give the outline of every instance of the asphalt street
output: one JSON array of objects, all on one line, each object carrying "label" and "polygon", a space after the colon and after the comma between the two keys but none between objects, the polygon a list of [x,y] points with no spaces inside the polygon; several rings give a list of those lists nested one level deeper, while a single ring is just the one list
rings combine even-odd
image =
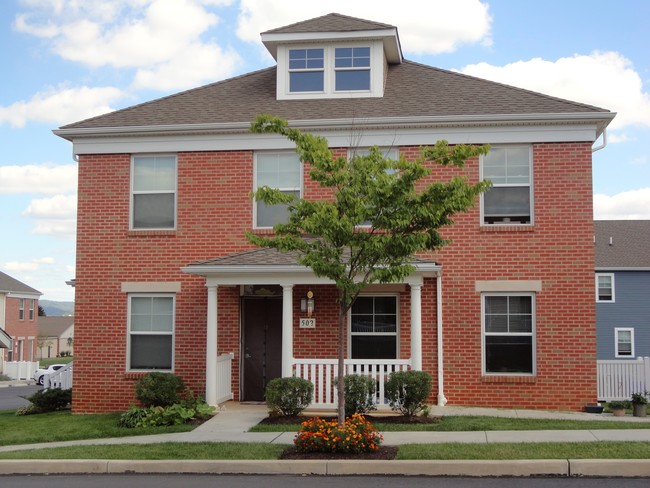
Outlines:
[{"label": "asphalt street", "polygon": [[41,386],[35,385],[30,385],[28,386],[9,386],[0,388],[0,410],[16,409],[28,404],[30,403],[21,396],[29,396],[42,388]]}]

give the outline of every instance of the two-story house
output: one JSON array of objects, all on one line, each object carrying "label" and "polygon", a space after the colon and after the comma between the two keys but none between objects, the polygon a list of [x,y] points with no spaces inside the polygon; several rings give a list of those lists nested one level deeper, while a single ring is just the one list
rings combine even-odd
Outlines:
[{"label": "two-story house", "polygon": [[332,364],[337,355],[337,292],[335,286],[295,262],[297,257],[251,246],[244,235],[248,232],[266,234],[286,216],[286,209],[251,201],[249,193],[265,184],[307,199],[327,198],[309,175],[309,164],[299,160],[291,143],[277,136],[251,134],[250,123],[260,112],[287,118],[291,126],[325,136],[337,156],[377,145],[392,156],[417,157],[420,147],[444,139],[451,143],[492,144],[489,155],[469,161],[463,169],[434,167],[428,181],[462,175],[472,182],[490,178],[494,185],[469,212],[459,215],[443,234],[453,242],[436,254],[415,257],[413,274],[401,283],[369,287],[351,309],[345,347],[348,364],[369,364],[377,374],[397,368],[426,369],[434,378],[432,401],[461,405],[577,409],[596,399],[596,332],[593,293],[592,146],[615,115],[609,111],[408,61],[403,56],[396,26],[332,14],[261,33],[262,42],[276,60],[275,66],[62,127],[54,132],[71,142],[79,165],[75,332],[74,412],[94,412],[125,409],[134,401],[133,382],[147,370],[173,371],[211,404],[217,401],[217,356],[233,353],[231,384],[235,400],[261,401],[269,379],[298,373],[317,382],[316,404],[331,404]]},{"label": "two-story house", "polygon": [[41,292],[0,271],[0,352],[5,361],[36,361],[38,326],[38,302]]},{"label": "two-story house", "polygon": [[597,328],[598,345],[597,350],[598,359],[604,360],[617,359],[632,359],[642,356],[650,356],[650,220],[602,220],[594,222],[595,232],[594,238],[596,274],[595,285]]}]

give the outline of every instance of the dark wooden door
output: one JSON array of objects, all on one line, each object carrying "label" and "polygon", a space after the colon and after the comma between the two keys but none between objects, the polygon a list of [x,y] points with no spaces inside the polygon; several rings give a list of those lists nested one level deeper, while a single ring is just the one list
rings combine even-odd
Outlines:
[{"label": "dark wooden door", "polygon": [[247,297],[242,299],[243,327],[243,397],[243,401],[263,401],[266,386],[270,380],[281,376],[282,352],[282,298],[257,298]]}]

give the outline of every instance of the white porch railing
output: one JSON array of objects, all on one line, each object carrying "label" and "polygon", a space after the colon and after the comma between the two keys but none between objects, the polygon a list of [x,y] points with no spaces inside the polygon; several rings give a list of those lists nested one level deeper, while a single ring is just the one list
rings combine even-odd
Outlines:
[{"label": "white porch railing", "polygon": [[50,389],[48,388],[67,390],[72,388],[73,378],[73,362],[70,362],[65,366],[52,373],[44,375],[43,384],[44,389]]},{"label": "white porch railing", "polygon": [[217,404],[219,404],[234,398],[232,390],[232,361],[234,357],[234,353],[226,353],[217,357],[217,372],[216,376],[217,386]]},{"label": "white porch railing", "polygon": [[[338,359],[293,359],[293,370],[294,376],[310,380],[314,386],[314,392],[311,406],[322,408],[335,408],[337,403],[337,397],[335,385],[335,380],[338,375]],[[345,359],[345,375],[356,374],[370,376],[377,382],[377,397],[376,402],[379,409],[386,404],[385,389],[385,382],[392,372],[405,371],[410,368],[410,360],[359,360]]]},{"label": "white porch railing", "polygon": [[632,394],[645,391],[650,390],[650,357],[646,357],[633,360],[597,360],[598,397],[598,401],[629,400]]},{"label": "white porch railing", "polygon": [[28,380],[33,378],[34,373],[40,364],[38,362],[20,361],[15,361],[9,362],[3,361],[3,374],[14,380]]}]

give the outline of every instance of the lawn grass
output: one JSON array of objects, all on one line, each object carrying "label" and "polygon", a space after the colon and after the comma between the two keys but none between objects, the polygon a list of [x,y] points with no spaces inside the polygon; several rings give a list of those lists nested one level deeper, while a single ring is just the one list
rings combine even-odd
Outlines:
[{"label": "lawn grass", "polygon": [[[520,430],[590,430],[613,429],[650,429],[650,418],[645,422],[639,422],[584,420],[535,419],[476,416],[443,416],[439,422],[428,424],[395,424],[378,422],[374,424],[377,430],[384,432],[405,431],[425,431],[448,432],[471,431]],[[298,430],[299,424],[282,425],[264,424],[258,424],[250,429],[251,432],[294,432]]]},{"label": "lawn grass", "polygon": [[87,439],[181,432],[191,431],[196,426],[190,425],[184,425],[165,427],[153,427],[137,429],[119,428],[117,423],[120,413],[84,415],[72,415],[70,411],[63,411],[24,416],[15,416],[15,410],[0,411],[0,445],[10,445]]},{"label": "lawn grass", "polygon": [[75,359],[71,356],[64,357],[60,357],[41,359],[39,361],[39,368],[45,368],[53,364],[67,364],[73,361]]}]

